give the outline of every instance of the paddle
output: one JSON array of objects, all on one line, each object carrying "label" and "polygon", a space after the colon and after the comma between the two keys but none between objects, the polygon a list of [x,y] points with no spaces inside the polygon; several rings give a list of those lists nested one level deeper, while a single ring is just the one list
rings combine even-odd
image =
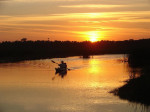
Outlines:
[{"label": "paddle", "polygon": [[51,60],[52,63],[59,64],[55,62],[56,61]]},{"label": "paddle", "polygon": [[[52,60],[51,61],[51,62],[59,65],[59,64]],[[72,69],[67,68],[67,70],[71,71],[70,70]]]}]

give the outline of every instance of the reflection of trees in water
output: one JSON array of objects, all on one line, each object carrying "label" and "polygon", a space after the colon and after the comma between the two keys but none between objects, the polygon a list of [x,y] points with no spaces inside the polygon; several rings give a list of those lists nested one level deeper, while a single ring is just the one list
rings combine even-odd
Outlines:
[{"label": "reflection of trees in water", "polygon": [[134,79],[140,77],[140,73],[141,69],[139,68],[129,68],[129,80],[132,79]]},{"label": "reflection of trees in water", "polygon": [[135,103],[131,103],[129,104],[133,109],[134,110],[129,112],[149,112],[150,108],[149,106],[146,106],[141,104],[141,105]]},{"label": "reflection of trees in water", "polygon": [[[137,52],[138,53],[130,54],[129,56],[129,60],[128,64],[129,70],[129,78],[130,78],[126,83],[125,85],[119,88],[112,91],[113,94],[118,96],[122,99],[128,100],[128,101],[136,103],[140,103],[141,105],[140,109],[141,108],[142,108],[141,112],[144,112],[150,109],[147,108],[150,106],[150,73],[150,58],[149,60],[150,55],[149,53]],[[137,111],[138,110],[134,111],[137,112]]]}]

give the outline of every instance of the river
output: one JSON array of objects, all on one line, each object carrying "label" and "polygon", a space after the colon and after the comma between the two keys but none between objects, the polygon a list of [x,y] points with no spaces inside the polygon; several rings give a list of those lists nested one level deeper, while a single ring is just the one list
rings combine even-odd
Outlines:
[{"label": "river", "polygon": [[[65,58],[45,59],[41,60],[37,60],[25,61],[14,63],[6,63],[0,64],[0,112],[141,112],[150,111],[149,107],[148,109],[143,109],[143,105],[132,103],[126,100],[123,100],[116,96],[115,96],[109,92],[116,88],[120,87],[125,84],[125,80],[129,79],[129,71],[126,63],[121,62],[119,60],[124,58],[124,55],[98,55],[92,57],[88,59],[84,59],[78,56]],[[50,61],[52,60],[59,63],[62,60],[66,62],[70,70],[65,74],[61,75],[59,74],[55,74],[55,69],[58,65]]]}]

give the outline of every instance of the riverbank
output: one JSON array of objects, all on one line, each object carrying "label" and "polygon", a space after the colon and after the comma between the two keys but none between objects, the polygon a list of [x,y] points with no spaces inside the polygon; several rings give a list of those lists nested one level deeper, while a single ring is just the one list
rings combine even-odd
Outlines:
[{"label": "riverbank", "polygon": [[128,62],[130,70],[130,75],[132,75],[128,81],[125,82],[127,83],[123,86],[112,91],[110,92],[112,93],[117,96],[118,96],[122,99],[124,99],[133,102],[143,104],[149,106],[150,104],[150,72],[150,55],[148,51],[144,51],[144,50],[142,51],[138,51],[131,54],[129,56]]}]

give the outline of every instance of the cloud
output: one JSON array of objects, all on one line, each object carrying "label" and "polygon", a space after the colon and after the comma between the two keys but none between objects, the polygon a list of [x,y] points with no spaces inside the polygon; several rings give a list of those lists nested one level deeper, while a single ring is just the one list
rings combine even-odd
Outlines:
[{"label": "cloud", "polygon": [[[4,8],[0,11],[1,31],[13,32],[14,36],[18,32],[31,32],[38,33],[40,32],[42,35],[48,35],[44,32],[54,31],[60,34],[63,33],[67,38],[69,33],[69,32],[74,34],[78,32],[95,31],[108,31],[112,32],[116,30],[119,32],[121,28],[121,30],[127,31],[127,29],[131,29],[135,30],[137,29],[141,29],[145,31],[150,28],[150,18],[149,13],[150,15],[150,9],[148,0],[128,0],[124,1],[118,0],[8,0],[10,1],[4,0],[0,0],[0,3]],[[5,33],[6,36],[10,33]]]},{"label": "cloud", "polygon": [[55,14],[78,13],[86,13],[111,12],[115,12],[140,11],[146,11],[150,10],[150,8],[148,4],[147,5],[145,0],[142,2],[140,1],[142,0],[129,0],[123,1],[115,0],[111,1],[101,0],[86,0],[88,1],[82,0],[41,0],[18,0],[11,0],[8,2],[10,3],[5,6],[4,10],[0,12],[0,15],[22,16],[45,15]]},{"label": "cloud", "polygon": [[97,4],[86,4],[82,5],[70,5],[66,6],[68,5],[64,6],[59,6],[59,7],[72,8],[109,8],[120,7],[124,7],[124,5],[111,5]]},{"label": "cloud", "polygon": [[8,0],[0,0],[0,9],[1,9],[3,5],[6,1],[10,1]]},{"label": "cloud", "polygon": [[0,0],[0,2],[5,1],[9,1],[7,0]]},{"label": "cloud", "polygon": [[0,4],[3,2],[10,1],[8,0],[0,0]]}]

